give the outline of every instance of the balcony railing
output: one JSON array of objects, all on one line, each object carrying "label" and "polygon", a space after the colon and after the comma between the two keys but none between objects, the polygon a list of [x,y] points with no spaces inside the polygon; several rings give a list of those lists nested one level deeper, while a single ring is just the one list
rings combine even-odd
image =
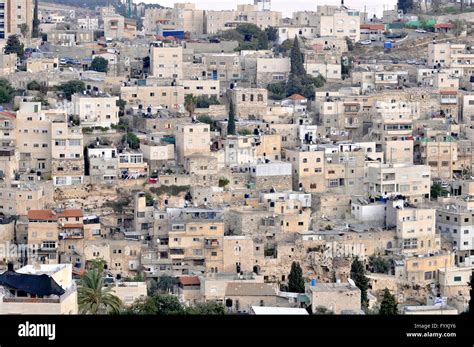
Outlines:
[{"label": "balcony railing", "polygon": [[205,243],[205,248],[215,248],[219,247],[219,242],[216,240],[206,240]]},{"label": "balcony railing", "polygon": [[61,233],[60,236],[60,240],[67,239],[80,239],[84,237],[84,233],[82,232],[69,232],[67,233]]}]

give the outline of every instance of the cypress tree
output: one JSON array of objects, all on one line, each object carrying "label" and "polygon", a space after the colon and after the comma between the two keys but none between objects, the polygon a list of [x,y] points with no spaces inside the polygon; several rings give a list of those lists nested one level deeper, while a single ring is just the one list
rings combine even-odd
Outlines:
[{"label": "cypress tree", "polygon": [[231,99],[229,106],[229,115],[227,131],[228,135],[235,135],[236,131],[235,120],[235,108],[233,103]]},{"label": "cypress tree", "polygon": [[33,19],[32,28],[32,37],[35,38],[39,37],[40,35],[39,26],[40,22],[38,18],[38,0],[35,0],[34,9]]},{"label": "cypress tree", "polygon": [[299,46],[299,42],[296,34],[294,39],[290,54],[291,64],[291,68],[290,72],[298,77],[305,76],[306,74],[303,63],[303,57]]},{"label": "cypress tree", "polygon": [[304,293],[305,289],[303,276],[302,272],[302,268],[298,262],[293,262],[291,268],[290,273],[288,277],[288,292]]},{"label": "cypress tree", "polygon": [[369,280],[365,275],[365,270],[362,262],[356,257],[352,263],[351,268],[351,277],[354,281],[356,285],[361,291],[361,304],[364,309],[368,309],[368,300],[367,293]]},{"label": "cypress tree", "polygon": [[391,294],[387,288],[385,288],[384,293],[383,299],[382,300],[380,309],[379,314],[382,315],[397,315],[398,313],[398,308],[396,300],[394,295]]}]

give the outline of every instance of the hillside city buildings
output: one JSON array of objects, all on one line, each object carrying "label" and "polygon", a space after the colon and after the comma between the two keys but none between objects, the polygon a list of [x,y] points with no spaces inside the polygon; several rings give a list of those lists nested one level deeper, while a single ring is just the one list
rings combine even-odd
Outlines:
[{"label": "hillside city buildings", "polygon": [[[462,18],[464,25],[454,31],[454,20],[439,15],[428,33],[408,24],[423,18],[396,10],[385,10],[382,19],[343,4],[337,6],[309,4],[307,11],[294,12],[290,18],[272,9],[270,0],[256,0],[230,10],[202,9],[191,3],[177,3],[171,8],[134,3],[130,14],[112,6],[93,9],[39,3],[39,35],[32,35],[33,1],[0,1],[0,88],[12,87],[0,110],[0,283],[0,314],[79,314],[78,280],[99,261],[104,262],[104,280],[126,308],[149,295],[160,278],[173,278],[167,291],[186,306],[209,302],[222,303],[227,313],[254,314],[311,314],[329,311],[339,315],[378,312],[385,288],[396,297],[400,314],[463,313],[469,305],[469,285],[474,267],[474,63],[473,18]],[[351,281],[351,263],[359,259],[370,285],[366,293]],[[300,263],[305,286],[297,293],[287,290],[293,263]],[[14,34],[25,50],[12,52],[7,41]],[[5,252],[9,244],[19,252]]]}]

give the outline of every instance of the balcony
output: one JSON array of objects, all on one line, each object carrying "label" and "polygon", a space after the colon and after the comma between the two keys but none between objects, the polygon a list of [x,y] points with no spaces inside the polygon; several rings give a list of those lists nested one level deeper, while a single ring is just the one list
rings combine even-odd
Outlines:
[{"label": "balcony", "polygon": [[58,247],[57,243],[53,244],[44,244],[43,242],[39,248],[40,251],[47,252],[56,252],[56,251]]},{"label": "balcony", "polygon": [[219,241],[216,239],[206,239],[205,242],[205,248],[207,249],[218,248],[219,246]]},{"label": "balcony", "polygon": [[171,248],[169,253],[169,257],[172,259],[180,259],[184,258],[184,255],[185,253],[183,248]]},{"label": "balcony", "polygon": [[38,298],[18,297],[4,297],[3,300],[4,303],[60,303],[60,298]]},{"label": "balcony", "polygon": [[82,231],[72,231],[68,232],[60,233],[59,238],[60,240],[69,239],[80,239],[84,238],[84,232]]},{"label": "balcony", "polygon": [[354,122],[346,122],[345,127],[346,128],[350,129],[359,128],[359,125],[361,124]]}]

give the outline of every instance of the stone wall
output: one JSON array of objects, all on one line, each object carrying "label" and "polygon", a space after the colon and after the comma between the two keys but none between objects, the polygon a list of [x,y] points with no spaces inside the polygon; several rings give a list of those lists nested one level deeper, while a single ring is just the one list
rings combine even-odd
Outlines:
[{"label": "stone wall", "polygon": [[274,188],[278,191],[280,190],[284,191],[288,190],[292,190],[292,176],[288,175],[283,176],[258,176],[254,178],[255,184],[257,190],[268,189]]}]

